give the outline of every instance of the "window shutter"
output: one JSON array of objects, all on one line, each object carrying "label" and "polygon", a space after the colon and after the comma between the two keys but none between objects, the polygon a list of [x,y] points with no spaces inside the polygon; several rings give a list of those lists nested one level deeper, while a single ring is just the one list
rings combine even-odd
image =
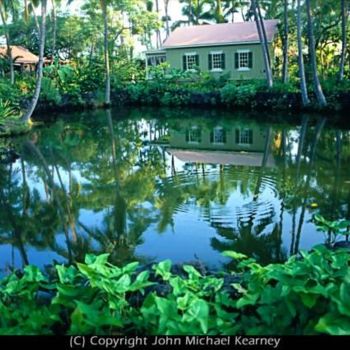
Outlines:
[{"label": "window shutter", "polygon": [[199,56],[200,55],[196,54],[196,66],[199,67]]},{"label": "window shutter", "polygon": [[211,70],[212,70],[212,54],[209,54],[208,57],[208,69]]},{"label": "window shutter", "polygon": [[236,144],[239,144],[239,139],[240,133],[239,129],[236,129],[235,132],[235,140]]},{"label": "window shutter", "polygon": [[213,143],[214,141],[214,133],[213,129],[210,133],[210,143]]},{"label": "window shutter", "polygon": [[225,67],[225,54],[224,53],[220,54],[222,55],[222,65],[221,67],[224,71]]},{"label": "window shutter", "polygon": [[239,67],[239,55],[237,51],[235,54],[235,69],[238,69]]},{"label": "window shutter", "polygon": [[183,70],[186,71],[187,70],[186,61],[186,55],[183,55]]},{"label": "window shutter", "polygon": [[251,52],[249,52],[248,57],[248,64],[249,68],[253,68],[253,53]]}]

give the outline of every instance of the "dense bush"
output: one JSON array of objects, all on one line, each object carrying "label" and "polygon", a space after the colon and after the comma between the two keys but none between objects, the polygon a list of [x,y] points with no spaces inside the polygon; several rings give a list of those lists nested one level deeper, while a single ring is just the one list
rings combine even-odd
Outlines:
[{"label": "dense bush", "polygon": [[27,266],[23,272],[14,273],[0,281],[0,334],[170,334],[247,334],[251,335],[312,334],[350,334],[350,254],[345,250],[332,251],[321,245],[310,252],[291,257],[285,264],[274,264],[263,266],[241,254],[230,252],[224,254],[231,257],[233,269],[231,274],[206,274],[190,265],[184,265],[175,272],[169,260],[153,266],[152,270],[141,269],[136,261],[121,268],[111,265],[106,254],[98,256],[87,255],[84,264],[80,263],[74,266],[55,265],[55,277],[47,278],[35,266]]}]

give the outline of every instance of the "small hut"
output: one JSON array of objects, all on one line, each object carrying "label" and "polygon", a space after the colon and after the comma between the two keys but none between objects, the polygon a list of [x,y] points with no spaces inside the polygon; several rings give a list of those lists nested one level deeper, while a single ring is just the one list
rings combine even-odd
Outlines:
[{"label": "small hut", "polygon": [[[29,50],[21,46],[11,46],[11,54],[12,58],[14,61],[14,65],[15,69],[20,71],[23,72],[25,71],[30,72],[34,72],[36,68],[36,66],[39,60],[39,57],[30,52]],[[5,46],[1,46],[0,49],[0,57],[6,58],[7,56],[7,47]]]}]

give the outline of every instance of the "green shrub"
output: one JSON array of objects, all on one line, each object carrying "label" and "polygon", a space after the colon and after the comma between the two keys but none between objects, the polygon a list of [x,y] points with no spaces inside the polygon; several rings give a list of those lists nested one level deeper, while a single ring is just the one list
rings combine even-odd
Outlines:
[{"label": "green shrub", "polygon": [[239,85],[235,83],[231,82],[223,87],[220,91],[221,98],[224,103],[228,105],[242,107],[249,107],[253,101],[255,96],[257,92],[257,86],[254,84],[245,84]]},{"label": "green shrub", "polygon": [[55,82],[51,79],[47,77],[43,77],[42,79],[40,96],[40,100],[47,103],[52,104],[59,104],[61,100],[61,97],[58,89],[55,85]]}]

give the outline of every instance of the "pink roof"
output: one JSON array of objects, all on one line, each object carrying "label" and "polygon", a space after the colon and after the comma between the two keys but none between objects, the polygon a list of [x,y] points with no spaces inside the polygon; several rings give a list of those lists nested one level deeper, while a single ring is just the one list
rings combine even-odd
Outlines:
[{"label": "pink roof", "polygon": [[[202,25],[182,27],[177,28],[165,41],[163,45],[164,48],[189,47],[200,46],[206,46],[232,44],[247,43],[260,42],[255,22],[241,22],[237,23],[228,23],[208,25]],[[277,30],[278,20],[265,20],[264,23],[268,41],[272,41]]]}]

